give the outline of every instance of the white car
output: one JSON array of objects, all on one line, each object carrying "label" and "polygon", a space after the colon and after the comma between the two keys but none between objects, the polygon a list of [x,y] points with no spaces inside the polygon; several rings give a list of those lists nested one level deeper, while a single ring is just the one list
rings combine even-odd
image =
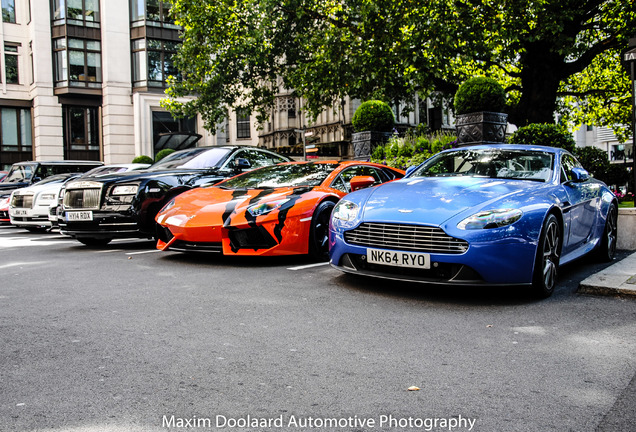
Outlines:
[{"label": "white car", "polygon": [[49,218],[49,207],[57,203],[60,191],[66,182],[82,175],[84,173],[66,173],[50,176],[43,180],[28,187],[17,189],[12,192],[9,203],[9,215],[11,224],[32,231],[40,231],[49,229],[53,226]]}]

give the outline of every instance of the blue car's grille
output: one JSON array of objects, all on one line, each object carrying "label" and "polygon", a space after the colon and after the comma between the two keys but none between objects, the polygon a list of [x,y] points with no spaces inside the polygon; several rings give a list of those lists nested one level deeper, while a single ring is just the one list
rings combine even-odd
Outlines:
[{"label": "blue car's grille", "polygon": [[399,224],[371,223],[364,223],[355,229],[344,233],[345,239],[350,244],[375,248],[392,249],[422,252],[435,253],[460,254],[466,252],[469,246],[467,242],[447,235],[442,229],[435,227]]}]

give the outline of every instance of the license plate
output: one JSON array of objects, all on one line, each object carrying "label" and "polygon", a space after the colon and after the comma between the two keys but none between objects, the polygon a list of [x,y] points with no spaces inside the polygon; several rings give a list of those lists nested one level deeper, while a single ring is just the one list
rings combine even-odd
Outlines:
[{"label": "license plate", "polygon": [[415,268],[426,269],[430,269],[430,254],[424,253],[418,253],[395,251],[382,250],[367,248],[367,262],[375,264],[389,265],[391,266]]},{"label": "license plate", "polygon": [[66,221],[92,221],[93,219],[93,215],[92,211],[75,211],[73,212],[66,212],[66,218],[65,216]]},{"label": "license plate", "polygon": [[26,216],[27,214],[27,210],[23,210],[17,209],[13,211],[13,215],[16,216]]}]

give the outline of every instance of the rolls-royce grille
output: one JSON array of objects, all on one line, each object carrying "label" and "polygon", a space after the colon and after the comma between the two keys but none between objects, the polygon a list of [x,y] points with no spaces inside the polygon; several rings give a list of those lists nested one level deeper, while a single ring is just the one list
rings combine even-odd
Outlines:
[{"label": "rolls-royce grille", "polygon": [[465,241],[449,236],[441,228],[399,224],[369,223],[364,223],[355,229],[344,233],[345,239],[348,243],[360,246],[389,249],[434,253],[460,254],[466,252],[469,244]]},{"label": "rolls-royce grille", "polygon": [[98,209],[100,206],[100,201],[101,189],[66,189],[63,202],[66,209]]},{"label": "rolls-royce grille", "polygon": [[14,195],[12,199],[11,206],[15,208],[32,208],[33,206],[33,195]]}]

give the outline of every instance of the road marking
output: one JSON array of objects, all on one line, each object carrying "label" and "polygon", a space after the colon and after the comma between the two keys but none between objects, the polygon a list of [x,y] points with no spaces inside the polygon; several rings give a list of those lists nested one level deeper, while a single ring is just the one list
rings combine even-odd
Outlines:
[{"label": "road marking", "polygon": [[327,262],[320,262],[322,263],[317,263],[306,265],[288,268],[288,270],[296,271],[297,270],[301,270],[309,268],[317,267],[330,264]]},{"label": "road marking", "polygon": [[4,265],[0,265],[0,269],[4,269],[12,267],[21,266],[25,265],[32,266],[40,264],[46,263],[46,261],[42,261],[38,262],[17,262],[9,263]]},{"label": "road marking", "polygon": [[132,255],[145,254],[149,253],[162,252],[159,250],[149,250],[147,251],[142,251],[126,253],[126,255]]},{"label": "road marking", "polygon": [[104,253],[119,252],[124,251],[121,249],[112,249],[108,250],[97,250],[93,252],[95,253]]}]

